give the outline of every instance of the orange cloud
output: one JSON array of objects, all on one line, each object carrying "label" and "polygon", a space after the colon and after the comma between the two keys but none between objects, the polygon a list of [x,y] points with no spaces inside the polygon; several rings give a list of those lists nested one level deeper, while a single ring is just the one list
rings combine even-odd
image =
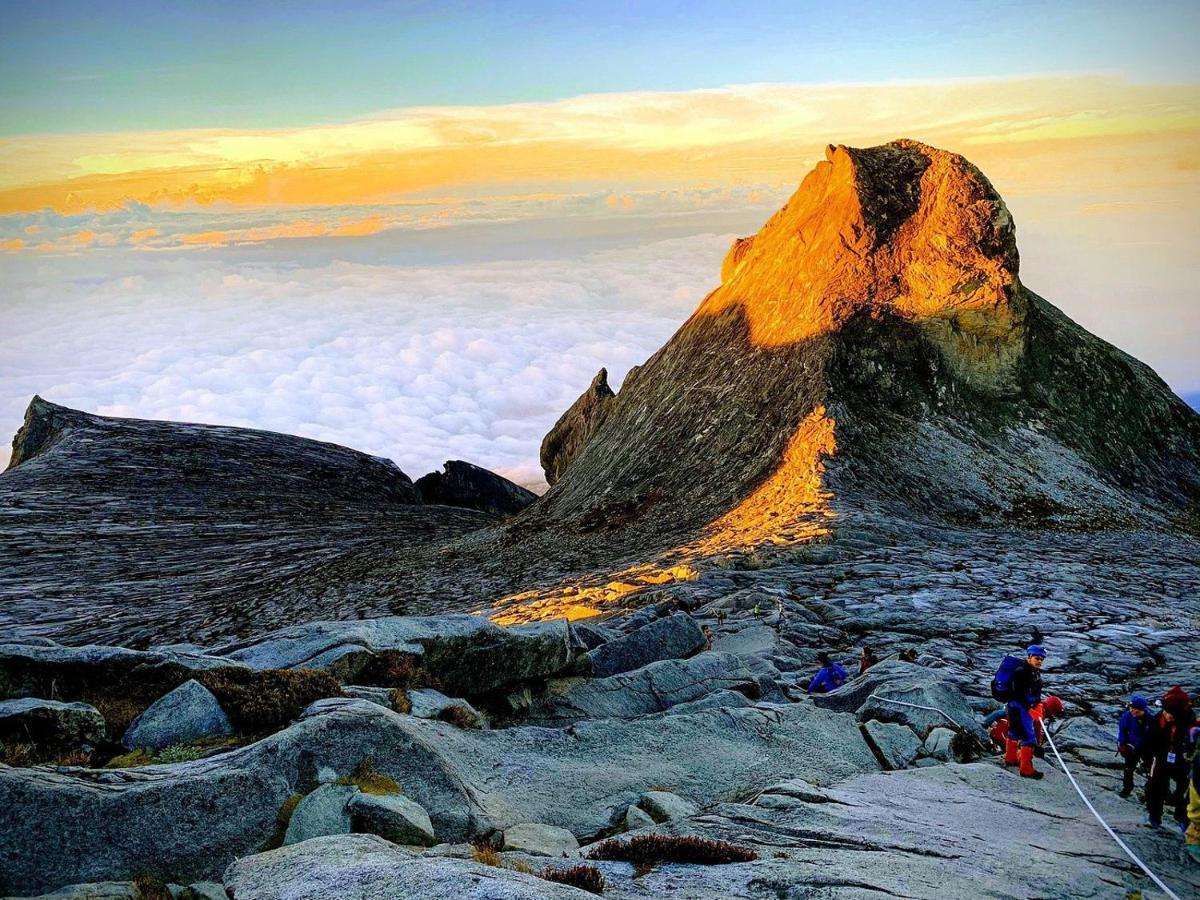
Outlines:
[{"label": "orange cloud", "polygon": [[26,246],[26,242],[21,239],[8,239],[0,241],[0,251],[15,252],[22,250]]},{"label": "orange cloud", "polygon": [[191,246],[221,246],[234,243],[257,243],[272,240],[323,237],[350,237],[365,236],[377,233],[387,227],[381,215],[376,214],[360,220],[340,221],[336,223],[323,223],[311,220],[299,220],[272,225],[241,229],[208,231],[181,235],[176,239],[181,244]]},{"label": "orange cloud", "polygon": [[138,230],[133,232],[130,236],[130,243],[137,244],[147,241],[159,236],[161,233],[159,229],[151,227]]},{"label": "orange cloud", "polygon": [[[1200,85],[1136,85],[1111,77],[1063,76],[1012,80],[863,85],[761,85],[686,92],[595,95],[554,102],[485,107],[401,109],[359,122],[270,131],[195,130],[157,133],[13,138],[0,143],[0,214],[52,208],[60,212],[113,209],[128,199],[154,204],[225,202],[242,206],[382,204],[435,188],[486,190],[489,185],[521,184],[550,189],[572,182],[595,189],[600,185],[775,184],[792,181],[812,164],[828,141],[867,145],[907,136],[963,153],[998,178],[1007,174],[1077,181],[1112,174],[1114,160],[1145,148],[1169,161],[1171,174],[1195,170],[1200,129]],[[1059,164],[1050,170],[1028,172],[1027,161],[1044,159],[1043,150]]]}]

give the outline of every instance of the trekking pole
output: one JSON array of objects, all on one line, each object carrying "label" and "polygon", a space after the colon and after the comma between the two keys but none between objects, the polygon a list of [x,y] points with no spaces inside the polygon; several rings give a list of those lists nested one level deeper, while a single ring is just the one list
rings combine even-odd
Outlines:
[{"label": "trekking pole", "polygon": [[1130,859],[1172,900],[1180,900],[1179,896],[1175,893],[1153,872],[1146,865],[1128,846],[1107,823],[1101,816],[1084,793],[1063,760],[1054,742],[1053,737],[1047,728],[1045,734],[1059,764],[1078,794],[1092,814]]}]

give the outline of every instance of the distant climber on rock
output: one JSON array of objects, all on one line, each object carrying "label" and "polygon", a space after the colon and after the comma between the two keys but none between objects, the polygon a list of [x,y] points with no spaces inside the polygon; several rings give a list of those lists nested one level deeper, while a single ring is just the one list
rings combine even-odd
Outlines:
[{"label": "distant climber on rock", "polygon": [[879,661],[875,655],[870,645],[864,644],[860,654],[860,666],[859,675],[864,674],[874,665]]},{"label": "distant climber on rock", "polygon": [[832,661],[828,653],[822,652],[817,657],[822,666],[810,682],[807,688],[807,693],[829,693],[842,686],[848,678],[848,673],[844,668]]},{"label": "distant climber on rock", "polygon": [[[1193,862],[1200,864],[1200,752],[1196,752],[1193,759],[1188,788],[1189,800],[1187,810],[1189,825],[1185,833],[1186,851]],[[1190,736],[1193,747],[1200,741],[1200,728],[1193,727]]]},{"label": "distant climber on rock", "polygon": [[1133,792],[1135,771],[1143,756],[1142,752],[1151,718],[1148,713],[1148,703],[1144,697],[1135,694],[1131,698],[1119,721],[1118,732],[1118,752],[1123,758],[1124,766],[1122,788],[1119,795],[1123,798],[1129,797]]},{"label": "distant climber on rock", "polygon": [[1005,736],[1005,766],[1018,765],[1021,777],[1040,779],[1044,774],[1034,769],[1033,760],[1038,743],[1038,734],[1032,711],[1042,703],[1040,670],[1047,654],[1040,644],[1028,646],[1024,659],[1009,655],[1004,658],[992,681],[992,696],[1006,704],[1006,717],[1008,721],[1008,730]]},{"label": "distant climber on rock", "polygon": [[1146,786],[1147,826],[1154,828],[1161,827],[1164,806],[1170,801],[1174,817],[1181,830],[1186,829],[1189,770],[1187,759],[1192,728],[1195,718],[1189,694],[1180,686],[1174,686],[1163,695],[1161,713],[1151,719],[1144,744],[1143,757],[1149,762],[1150,770]]}]

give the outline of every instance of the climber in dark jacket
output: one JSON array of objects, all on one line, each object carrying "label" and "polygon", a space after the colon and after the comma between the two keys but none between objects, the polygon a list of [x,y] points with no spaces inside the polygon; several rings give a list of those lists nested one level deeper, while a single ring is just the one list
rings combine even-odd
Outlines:
[{"label": "climber in dark jacket", "polygon": [[1142,750],[1151,718],[1148,713],[1148,704],[1145,698],[1139,695],[1133,695],[1119,722],[1118,743],[1118,752],[1122,757],[1124,762],[1123,781],[1120,796],[1124,798],[1129,797],[1133,791],[1135,770],[1142,759]]},{"label": "climber in dark jacket", "polygon": [[1031,710],[1041,703],[1041,678],[1039,670],[1043,664],[1046,654],[1042,646],[1035,644],[1027,648],[1025,660],[1013,671],[1011,679],[1012,690],[1006,708],[1009,730],[1007,735],[1005,765],[1018,765],[1021,777],[1039,779],[1043,777],[1043,773],[1035,770],[1033,764],[1033,756],[1038,743],[1038,737]]},{"label": "climber in dark jacket", "polygon": [[1190,732],[1195,719],[1188,694],[1181,687],[1177,686],[1167,691],[1162,698],[1163,711],[1151,719],[1143,747],[1143,758],[1149,762],[1150,770],[1146,786],[1147,826],[1161,827],[1164,805],[1170,800],[1174,818],[1181,828],[1186,827],[1189,765],[1186,756],[1189,748]]},{"label": "climber in dark jacket", "polygon": [[833,662],[827,653],[822,652],[818,656],[821,667],[808,686],[807,693],[827,693],[835,690],[844,684],[848,678],[848,674],[844,668]]}]

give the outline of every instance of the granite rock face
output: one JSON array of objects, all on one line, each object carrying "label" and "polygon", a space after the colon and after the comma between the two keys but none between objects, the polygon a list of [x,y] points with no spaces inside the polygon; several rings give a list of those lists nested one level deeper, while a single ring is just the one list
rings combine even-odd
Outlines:
[{"label": "granite rock face", "polygon": [[469,508],[500,516],[515,515],[536,501],[536,494],[495,473],[463,461],[451,460],[444,463],[444,471],[430,473],[418,479],[415,486],[425,503]]},{"label": "granite rock face", "polygon": [[256,623],[266,617],[273,585],[286,594],[305,573],[385,541],[397,548],[474,528],[490,520],[476,511],[424,506],[412,481],[391,462],[332,444],[248,429],[112,418],[75,411],[35,397],[14,440],[12,462],[0,478],[0,601],[0,627],[135,644],[163,636],[155,622],[171,622],[171,638],[199,641],[210,627],[226,635],[239,621]]}]

